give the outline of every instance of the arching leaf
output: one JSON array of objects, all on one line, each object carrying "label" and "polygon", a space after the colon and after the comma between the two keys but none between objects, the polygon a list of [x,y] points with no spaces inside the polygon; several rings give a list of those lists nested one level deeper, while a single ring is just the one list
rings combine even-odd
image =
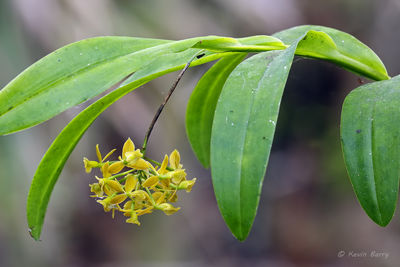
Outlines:
[{"label": "arching leaf", "polygon": [[[84,40],[63,47],[45,57],[29,67],[0,91],[0,135],[8,134],[28,128],[50,119],[63,111],[103,92],[121,80],[164,54],[183,51],[192,47],[214,50],[219,52],[241,50],[251,48],[265,50],[281,49],[286,48],[278,39],[266,36],[254,39],[244,38],[240,44],[236,39],[216,36],[204,36],[178,41],[174,41],[140,38],[118,37],[101,37]],[[235,47],[228,46],[224,51],[224,45],[227,45],[226,39],[235,42]],[[260,47],[256,45],[257,41],[261,43]]]},{"label": "arching leaf", "polygon": [[282,40],[286,44],[290,44],[294,42],[301,36],[309,32],[305,38],[298,47],[295,54],[297,55],[321,59],[330,61],[346,69],[358,74],[374,80],[384,80],[389,78],[385,67],[377,55],[367,46],[349,34],[335,29],[321,26],[305,25],[291,28],[272,35]]}]

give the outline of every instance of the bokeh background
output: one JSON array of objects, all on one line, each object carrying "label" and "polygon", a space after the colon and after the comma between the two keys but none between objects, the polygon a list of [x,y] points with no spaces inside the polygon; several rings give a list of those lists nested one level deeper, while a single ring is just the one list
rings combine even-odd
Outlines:
[{"label": "bokeh background", "polygon": [[[83,171],[82,157],[95,158],[95,144],[100,144],[102,150],[120,149],[128,136],[140,145],[152,117],[177,74],[171,74],[153,81],[123,98],[101,115],[89,129],[72,154],[56,186],[48,208],[41,242],[36,242],[29,237],[25,214],[26,198],[33,174],[43,154],[60,131],[86,104],[71,109],[49,121],[29,130],[0,138],[0,266],[114,266],[374,266],[400,266],[400,228],[398,212],[388,227],[382,228],[373,223],[358,204],[345,170],[339,140],[339,122],[341,105],[346,95],[360,84],[358,77],[331,64],[307,59],[296,58],[283,98],[278,124],[257,217],[248,239],[243,244],[233,238],[219,214],[214,195],[209,170],[202,168],[191,150],[185,134],[184,121],[186,103],[195,84],[210,65],[196,67],[187,72],[156,125],[149,146],[149,156],[161,160],[164,154],[176,148],[181,152],[182,160],[190,176],[199,178],[191,194],[181,193],[179,205],[183,208],[172,217],[157,213],[141,217],[142,226],[127,225],[121,215],[113,219],[89,196],[89,185],[94,178]],[[176,39],[213,34],[237,37],[271,33],[301,24],[316,24],[338,28],[354,35],[376,51],[387,67],[390,75],[400,74],[398,51],[400,40],[400,0],[394,0],[242,0],[148,1],[108,0],[0,0],[0,89],[25,68],[48,53],[64,45],[85,38],[102,35],[116,35]],[[374,251],[388,256],[370,257]],[[344,257],[338,257],[339,251],[344,251]]]}]

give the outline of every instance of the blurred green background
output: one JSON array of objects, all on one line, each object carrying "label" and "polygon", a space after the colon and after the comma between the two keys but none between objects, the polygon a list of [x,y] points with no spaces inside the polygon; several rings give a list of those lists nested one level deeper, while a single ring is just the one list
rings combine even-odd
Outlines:
[{"label": "blurred green background", "polygon": [[[83,171],[82,157],[95,158],[95,144],[100,144],[102,152],[121,147],[128,136],[140,145],[152,117],[177,74],[171,74],[158,79],[126,96],[103,113],[89,129],[69,159],[52,196],[46,217],[41,242],[36,242],[29,237],[25,214],[25,202],[33,174],[43,154],[60,131],[87,103],[71,109],[53,119],[34,128],[0,139],[0,266],[206,266],[397,266],[400,261],[400,226],[398,213],[386,229],[375,225],[359,206],[346,173],[341,153],[339,134],[340,109],[344,98],[352,89],[360,85],[358,77],[331,64],[312,60],[296,58],[283,98],[278,124],[257,217],[248,239],[243,244],[233,238],[220,216],[213,193],[210,172],[202,168],[191,150],[185,134],[184,121],[186,103],[195,84],[210,65],[196,67],[187,72],[157,123],[149,143],[148,156],[160,160],[176,147],[181,153],[182,161],[190,177],[199,178],[191,194],[181,193],[178,205],[183,208],[173,216],[156,213],[141,217],[142,226],[127,225],[121,215],[113,219],[89,196],[88,183],[93,183],[94,178]],[[315,24],[334,27],[352,34],[372,48],[381,58],[392,76],[400,73],[398,50],[400,39],[400,0],[394,0],[247,0],[141,1],[115,0],[0,0],[0,89],[30,64],[63,45],[85,38],[102,35],[116,35],[176,39],[213,34],[237,37],[271,33],[301,24]],[[370,257],[375,252],[388,254],[378,257]],[[342,250],[345,256],[337,257]]]}]

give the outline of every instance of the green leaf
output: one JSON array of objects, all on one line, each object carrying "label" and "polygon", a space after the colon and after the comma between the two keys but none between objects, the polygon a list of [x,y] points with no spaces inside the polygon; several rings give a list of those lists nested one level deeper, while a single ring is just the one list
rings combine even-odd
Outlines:
[{"label": "green leaf", "polygon": [[133,54],[147,48],[164,44],[171,42],[164,40],[135,38],[125,37],[98,37],[80,41],[61,48],[43,58],[25,70],[0,91],[0,135],[12,133],[38,124],[73,106],[99,94],[121,80],[136,69],[139,64],[130,62]]},{"label": "green leaf", "polygon": [[199,160],[205,168],[209,168],[210,154],[210,147],[211,131],[214,114],[218,99],[223,86],[226,80],[235,67],[247,56],[246,52],[225,57],[220,60],[209,69],[201,78],[192,93],[187,105],[186,118],[186,125],[187,135],[193,150]]},{"label": "green leaf", "polygon": [[[168,56],[160,57],[158,61],[145,67],[146,71],[142,71],[140,77],[128,84],[115,90],[92,104],[73,119],[56,138],[42,159],[33,178],[27,201],[27,218],[32,237],[37,240],[40,236],[49,199],[55,184],[64,165],[70,154],[86,130],[103,111],[113,103],[131,91],[151,80],[173,71],[183,68],[186,64],[194,55],[198,53],[198,49],[192,49],[177,53],[172,53]],[[191,66],[195,66],[210,61],[217,59],[225,54],[212,54],[192,62]],[[171,59],[174,59],[174,65],[171,66]],[[150,70],[152,65],[153,71]]]},{"label": "green leaf", "polygon": [[261,53],[242,62],[229,76],[220,95],[215,112],[211,137],[211,170],[214,189],[219,208],[224,219],[234,236],[240,240],[244,240],[248,235],[256,214],[263,181],[273,139],[281,98],[297,44],[297,42],[283,51],[277,51]]},{"label": "green leaf", "polygon": [[[262,50],[282,49],[286,47],[277,39],[272,37],[244,38],[240,44],[236,39],[216,36],[206,36],[193,38],[175,42],[164,40],[122,37],[101,37],[89,39],[68,45],[50,54],[31,66],[12,81],[0,92],[0,135],[8,134],[28,128],[50,119],[65,110],[89,99],[103,92],[129,75],[139,70],[150,62],[168,53],[183,51],[192,47],[215,49],[220,52],[234,50],[252,49],[257,51]],[[237,44],[233,47],[226,43],[227,38]],[[206,45],[201,45],[202,41]],[[257,46],[258,41],[261,45]]]},{"label": "green leaf", "polygon": [[386,226],[390,221],[395,211],[398,195],[400,171],[400,136],[399,132],[400,118],[399,108],[400,104],[400,75],[390,80],[371,83],[360,87],[352,91],[346,98],[343,105],[341,120],[341,135],[344,157],[350,179],[359,202],[370,218],[379,225]]},{"label": "green leaf", "polygon": [[326,27],[320,26],[305,25],[288,29],[272,35],[282,40],[286,44],[290,44],[305,33],[308,32],[313,34],[308,34],[298,47],[296,51],[296,55],[327,60],[355,73],[374,80],[385,80],[389,78],[385,67],[377,55],[367,46],[351,35],[338,30]]}]

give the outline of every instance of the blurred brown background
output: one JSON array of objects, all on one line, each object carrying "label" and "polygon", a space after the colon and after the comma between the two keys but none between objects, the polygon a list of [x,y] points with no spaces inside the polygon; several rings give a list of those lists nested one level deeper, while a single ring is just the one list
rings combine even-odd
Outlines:
[{"label": "blurred brown background", "polygon": [[[82,164],[83,156],[95,158],[95,145],[99,143],[103,151],[121,147],[126,138],[131,137],[139,146],[155,111],[177,73],[156,80],[120,100],[97,119],[84,136],[68,161],[52,196],[47,213],[41,242],[35,242],[29,237],[25,215],[25,204],[31,178],[43,154],[59,132],[86,104],[76,107],[37,127],[0,139],[0,266],[116,266],[386,266],[399,266],[400,228],[398,212],[388,227],[382,228],[373,223],[358,204],[345,170],[339,140],[339,122],[341,105],[346,94],[359,85],[358,77],[331,64],[305,59],[296,59],[283,98],[280,115],[257,217],[248,239],[243,244],[233,238],[219,214],[214,195],[209,171],[202,168],[190,148],[185,134],[184,121],[186,102],[196,82],[210,65],[197,67],[188,71],[154,129],[149,146],[149,156],[161,160],[164,154],[177,148],[181,153],[183,163],[190,176],[199,178],[191,194],[181,193],[178,205],[183,208],[172,217],[157,213],[141,217],[142,226],[127,225],[120,215],[113,220],[89,195],[88,183],[95,179],[85,173]],[[381,58],[392,76],[400,73],[398,50],[400,39],[400,0],[394,0],[264,0],[127,1],[95,0],[0,0],[0,88],[33,62],[63,45],[85,38],[102,35],[119,35],[174,39],[213,34],[237,37],[271,33],[301,24],[316,24],[334,27],[352,34],[372,48]],[[370,257],[374,251],[385,255]],[[337,257],[342,250],[345,256]]]}]

